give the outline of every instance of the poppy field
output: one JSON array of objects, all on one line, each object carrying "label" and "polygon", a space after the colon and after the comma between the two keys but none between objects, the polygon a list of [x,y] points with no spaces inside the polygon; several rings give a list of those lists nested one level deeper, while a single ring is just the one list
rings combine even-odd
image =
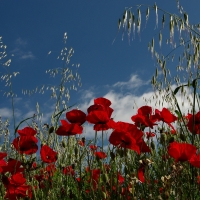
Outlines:
[{"label": "poppy field", "polygon": [[[94,104],[87,109],[87,114],[80,110],[74,109],[70,111],[66,112],[66,120],[62,119],[61,124],[56,130],[54,127],[46,127],[49,137],[58,137],[58,148],[55,143],[51,144],[47,142],[40,144],[37,129],[28,126],[22,129],[17,129],[17,136],[12,142],[12,150],[16,153],[14,157],[5,152],[0,152],[1,194],[6,199],[75,199],[178,199],[192,199],[192,194],[196,200],[199,198],[200,186],[200,176],[199,172],[200,164],[199,141],[199,131],[200,111],[193,115],[189,114],[180,118],[175,115],[166,108],[161,110],[155,109],[154,113],[150,106],[143,106],[139,108],[137,113],[131,117],[133,123],[128,123],[121,121],[115,121],[111,118],[113,111],[110,100],[101,97],[94,100]],[[89,141],[85,138],[79,136],[83,133],[84,123],[91,123],[93,126],[95,138]],[[184,133],[177,131],[173,124],[177,123],[181,126],[185,123],[187,131]],[[103,142],[107,142],[103,139],[105,133],[108,129],[112,130],[108,140],[108,145],[106,149]],[[38,157],[32,156],[38,152]]]},{"label": "poppy field", "polygon": [[[147,200],[168,200],[200,200],[200,121],[199,68],[200,36],[199,25],[190,25],[187,13],[183,12],[182,8],[178,3],[179,16],[164,11],[155,5],[146,8],[146,22],[149,17],[150,10],[156,14],[156,24],[159,11],[163,12],[162,21],[162,28],[159,32],[158,43],[162,45],[162,31],[166,30],[163,25],[168,22],[169,36],[168,44],[173,48],[167,57],[155,51],[154,37],[148,47],[156,61],[155,74],[151,81],[155,94],[152,98],[153,107],[148,100],[131,115],[132,124],[121,120],[115,121],[115,111],[110,100],[104,97],[95,98],[92,104],[85,110],[63,105],[63,101],[69,98],[67,85],[69,81],[76,80],[72,70],[69,70],[70,59],[73,54],[73,48],[68,51],[65,47],[61,50],[64,64],[61,70],[49,70],[50,75],[54,76],[60,72],[61,79],[57,87],[52,87],[52,93],[51,97],[55,99],[55,110],[49,122],[40,122],[41,114],[37,105],[38,113],[14,125],[13,135],[10,134],[9,123],[0,118],[0,128],[2,140],[0,151],[0,199],[13,200],[27,199],[38,200],[44,199],[51,200],[61,199],[66,200],[70,199],[79,200]],[[118,24],[119,31],[127,32],[129,39],[134,26],[140,34],[141,18],[141,9],[146,6],[141,5],[137,7],[137,20],[129,7],[125,9],[124,13]],[[167,66],[172,58],[171,53],[178,48],[175,46],[176,38],[176,30],[183,52],[179,58],[176,75],[172,77]],[[88,138],[83,135],[87,132],[88,123],[92,129],[92,135]],[[10,95],[14,117],[14,95]],[[12,77],[8,74],[7,79],[8,85],[12,85]],[[3,65],[9,68],[11,61],[7,60]],[[0,59],[4,59],[5,52],[0,54]],[[184,105],[189,112],[183,112]],[[169,15],[169,21],[166,20],[165,15]],[[67,35],[65,32],[64,41],[66,42]]]}]

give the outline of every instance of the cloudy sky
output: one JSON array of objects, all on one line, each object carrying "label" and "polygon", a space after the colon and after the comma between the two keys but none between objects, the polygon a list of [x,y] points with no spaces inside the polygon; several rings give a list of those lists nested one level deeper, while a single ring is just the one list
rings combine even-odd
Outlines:
[{"label": "cloudy sky", "polygon": [[[93,103],[93,99],[98,97],[103,96],[111,100],[114,111],[113,116],[117,120],[131,122],[130,117],[136,113],[137,108],[145,104],[144,98],[150,99],[154,93],[150,82],[157,66],[156,60],[148,50],[148,43],[155,37],[155,45],[159,53],[161,52],[165,55],[170,52],[170,47],[164,44],[160,47],[158,41],[158,37],[161,26],[162,11],[158,11],[158,27],[156,24],[156,14],[150,7],[150,15],[147,24],[145,17],[147,6],[154,6],[155,0],[115,1],[91,1],[93,0],[82,1],[78,0],[70,1],[63,0],[55,1],[40,0],[30,1],[0,0],[0,35],[4,44],[7,46],[7,56],[5,60],[11,59],[10,73],[16,72],[20,72],[17,76],[12,79],[12,86],[13,92],[18,95],[15,99],[15,110],[17,121],[20,121],[27,117],[32,116],[36,111],[35,106],[38,101],[40,108],[44,115],[44,123],[48,122],[50,115],[53,111],[55,101],[50,98],[50,94],[47,90],[43,95],[38,93],[34,94],[30,96],[22,94],[22,91],[31,90],[44,86],[59,85],[59,79],[55,79],[51,77],[45,71],[50,69],[63,67],[63,61],[57,58],[65,44],[68,49],[74,48],[74,54],[70,61],[69,67],[71,67],[80,74],[82,85],[77,91],[70,91],[71,98],[68,104],[69,106],[75,103],[81,109],[86,112],[88,106]],[[137,16],[137,7],[142,3],[146,5],[141,7],[142,21],[140,33],[131,34],[130,39],[125,31],[118,32],[118,19],[122,17],[125,8],[131,8],[132,12]],[[2,94],[9,91],[10,87],[5,87],[5,81],[1,80],[0,107],[0,115],[5,118],[10,118],[12,121],[11,99]],[[198,23],[200,19],[199,10],[200,4],[199,0],[194,0],[190,3],[182,0],[180,2],[184,9],[189,15],[189,20],[191,24]],[[171,1],[156,1],[157,6],[172,13],[178,13],[177,5],[175,0]],[[163,43],[169,38],[169,24],[165,24]],[[4,75],[9,73],[8,67],[1,66],[0,74],[3,78]],[[67,43],[63,44],[63,37],[65,32],[67,32]],[[177,63],[168,66],[173,73]],[[81,64],[79,68],[73,67],[77,64]]]}]

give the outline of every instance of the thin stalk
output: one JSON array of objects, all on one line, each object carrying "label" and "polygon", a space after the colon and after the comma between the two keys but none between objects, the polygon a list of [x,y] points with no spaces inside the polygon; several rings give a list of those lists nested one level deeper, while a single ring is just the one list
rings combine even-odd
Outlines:
[{"label": "thin stalk", "polygon": [[[192,145],[194,145],[195,133],[195,128],[194,130],[195,126],[195,101],[196,97],[195,99],[196,95],[196,83],[197,79],[194,80],[193,88],[194,86],[193,101],[193,108],[192,112],[193,116],[191,117],[193,117],[192,121],[193,119],[192,130]],[[194,168],[195,167],[191,166],[192,174],[192,183],[191,185],[193,188],[194,184]],[[192,199],[194,199],[194,194],[192,191]]]},{"label": "thin stalk", "polygon": [[103,130],[102,131],[102,150],[103,152],[104,143]]}]

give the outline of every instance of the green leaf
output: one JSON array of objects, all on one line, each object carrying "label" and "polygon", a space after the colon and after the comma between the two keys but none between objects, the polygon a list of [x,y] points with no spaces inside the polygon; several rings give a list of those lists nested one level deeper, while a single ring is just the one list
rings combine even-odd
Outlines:
[{"label": "green leaf", "polygon": [[182,86],[180,86],[176,88],[173,93],[174,93],[175,96],[179,90],[181,87]]},{"label": "green leaf", "polygon": [[174,92],[174,95],[176,95],[180,88],[185,87],[183,86],[188,86],[188,84],[183,85],[179,86],[174,90],[173,94]]}]

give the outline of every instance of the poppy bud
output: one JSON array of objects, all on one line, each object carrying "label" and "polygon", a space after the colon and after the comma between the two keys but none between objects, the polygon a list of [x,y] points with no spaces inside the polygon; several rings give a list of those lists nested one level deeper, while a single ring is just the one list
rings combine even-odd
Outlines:
[{"label": "poppy bud", "polygon": [[81,139],[84,144],[85,142],[85,137],[84,137]]},{"label": "poppy bud", "polygon": [[48,133],[49,132],[50,135],[54,130],[54,127],[52,125],[49,129]]},{"label": "poppy bud", "polygon": [[174,137],[170,137],[168,141],[170,143],[174,142]]},{"label": "poppy bud", "polygon": [[128,168],[126,165],[124,169],[125,174],[128,174],[129,173]]},{"label": "poppy bud", "polygon": [[110,156],[113,161],[115,158],[115,154],[112,152],[110,152]]},{"label": "poppy bud", "polygon": [[186,138],[184,134],[182,133],[180,134],[180,138],[182,141],[186,141]]},{"label": "poppy bud", "polygon": [[77,164],[74,163],[71,165],[73,170],[74,168],[75,170],[75,165]]},{"label": "poppy bud", "polygon": [[153,150],[155,150],[155,145],[153,141],[151,141],[150,145]]},{"label": "poppy bud", "polygon": [[124,155],[124,153],[123,149],[118,149],[117,152],[120,156],[121,157],[125,156]]},{"label": "poppy bud", "polygon": [[102,176],[102,180],[105,182],[109,182],[109,179],[107,174],[105,173],[103,173]]},{"label": "poppy bud", "polygon": [[101,191],[103,192],[101,192],[103,199],[107,199],[105,198],[107,197],[105,192]]},{"label": "poppy bud", "polygon": [[163,144],[165,143],[166,139],[166,135],[165,134],[161,134],[160,139],[160,143]]},{"label": "poppy bud", "polygon": [[62,147],[65,148],[66,146],[66,142],[64,141],[62,141]]},{"label": "poppy bud", "polygon": [[77,157],[78,153],[78,148],[76,146],[74,150],[75,152],[75,157]]},{"label": "poppy bud", "polygon": [[165,192],[165,197],[168,199],[170,195],[168,191]]}]

